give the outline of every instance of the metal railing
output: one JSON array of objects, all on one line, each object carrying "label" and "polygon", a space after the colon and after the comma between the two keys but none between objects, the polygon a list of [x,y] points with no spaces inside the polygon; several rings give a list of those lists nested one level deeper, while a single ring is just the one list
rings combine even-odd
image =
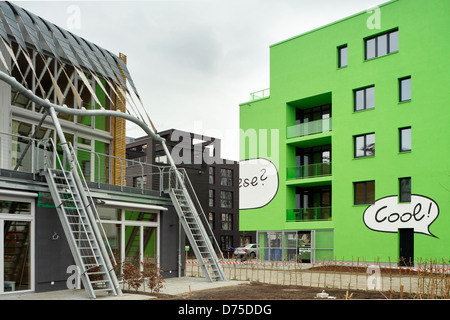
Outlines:
[{"label": "metal railing", "polygon": [[[101,153],[83,148],[74,148],[83,174],[88,182],[95,183],[99,189],[102,183],[107,184],[114,184],[114,175],[122,190],[127,186],[139,188],[143,194],[146,189],[162,192],[161,178],[163,170],[168,166],[160,166]],[[60,157],[62,163],[66,163],[66,161],[61,148],[56,147],[55,152],[46,146],[49,142],[50,138],[44,139],[37,139],[15,134],[0,132],[0,169],[12,170],[29,173],[36,174],[45,167],[44,159],[46,159],[46,164],[56,168],[58,162],[57,157]],[[113,170],[116,166],[119,170]]]},{"label": "metal railing", "polygon": [[218,243],[204,211],[194,189],[187,173],[184,168],[178,168],[177,171],[181,179],[177,179],[175,169],[167,167],[162,171],[161,179],[162,183],[161,182],[162,192],[173,188],[177,189],[181,188],[180,183],[183,183],[190,197],[202,223],[210,239],[213,239],[213,243],[214,250],[216,254],[220,255],[220,260],[224,260],[223,253]]},{"label": "metal railing", "polygon": [[307,122],[294,125],[287,128],[287,139],[292,138],[301,137],[309,135],[321,133],[328,132],[332,130],[331,122],[331,118],[322,119],[308,122]]},{"label": "metal railing", "polygon": [[253,101],[269,97],[270,95],[270,88],[262,90],[256,92],[250,93],[250,101]]},{"label": "metal railing", "polygon": [[312,178],[316,177],[329,176],[331,175],[331,162],[326,162],[324,163],[320,163],[301,166],[287,168],[287,180],[298,179]]},{"label": "metal railing", "polygon": [[311,208],[306,208],[288,209],[286,215],[286,221],[289,222],[317,221],[328,221],[332,219],[331,207],[315,207]]}]

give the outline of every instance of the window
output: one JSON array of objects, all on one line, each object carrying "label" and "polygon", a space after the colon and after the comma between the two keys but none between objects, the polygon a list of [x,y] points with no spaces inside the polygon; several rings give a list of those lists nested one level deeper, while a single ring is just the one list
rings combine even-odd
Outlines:
[{"label": "window", "polygon": [[233,186],[233,170],[229,169],[220,169],[221,180],[220,183],[221,186]]},{"label": "window", "polygon": [[221,235],[220,238],[220,246],[222,251],[228,251],[228,253],[231,249],[233,244],[233,237],[231,236],[225,235]]},{"label": "window", "polygon": [[222,230],[232,230],[233,215],[229,213],[222,213],[221,216],[221,226]]},{"label": "window", "polygon": [[348,64],[348,54],[347,45],[345,45],[338,48],[338,68],[342,68],[347,66]]},{"label": "window", "polygon": [[375,107],[375,88],[374,86],[370,86],[365,88],[354,90],[354,111],[359,111],[369,109],[371,109]]},{"label": "window", "polygon": [[411,202],[411,178],[409,177],[407,178],[400,178],[399,181],[399,202]]},{"label": "window", "polygon": [[212,230],[214,230],[215,220],[214,214],[213,212],[209,212],[208,218],[208,222],[211,229]]},{"label": "window", "polygon": [[211,189],[209,189],[209,207],[214,207],[215,205],[215,190]]},{"label": "window", "polygon": [[140,188],[144,188],[146,186],[147,182],[147,176],[140,176],[136,177],[133,177],[133,187]]},{"label": "window", "polygon": [[233,200],[233,193],[230,191],[221,191],[220,194],[220,207],[223,208],[232,208]]},{"label": "window", "polygon": [[370,38],[365,40],[365,59],[368,60],[379,57],[399,51],[399,42],[398,29],[387,33]]},{"label": "window", "polygon": [[411,127],[406,127],[408,128],[403,128],[399,129],[399,134],[400,144],[399,142],[400,148],[399,152],[404,152],[411,151]]},{"label": "window", "polygon": [[375,201],[375,181],[365,181],[363,182],[355,182],[354,185],[354,203],[355,205],[364,204],[373,204]]},{"label": "window", "polygon": [[214,184],[214,180],[215,168],[211,166],[210,165],[208,169],[209,175],[209,184]]},{"label": "window", "polygon": [[375,154],[375,135],[376,134],[372,133],[370,134],[355,136],[354,139],[354,156],[355,158],[366,157],[374,156]]},{"label": "window", "polygon": [[399,100],[400,102],[409,101],[411,100],[411,77],[409,77],[405,78],[399,79]]}]

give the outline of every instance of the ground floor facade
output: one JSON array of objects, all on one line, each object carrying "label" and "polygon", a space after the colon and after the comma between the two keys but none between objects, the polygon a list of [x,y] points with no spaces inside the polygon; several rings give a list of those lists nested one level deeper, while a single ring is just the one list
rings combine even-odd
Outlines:
[{"label": "ground floor facade", "polygon": [[[0,253],[0,295],[16,292],[40,292],[67,289],[70,282],[75,284],[74,273],[74,261],[53,201],[44,181],[38,178],[24,179],[26,174],[2,170],[0,182]],[[99,189],[91,188],[91,194],[97,203],[97,210],[111,249],[118,264],[116,270],[120,277],[120,263],[133,263],[138,268],[143,268],[141,263],[149,259],[160,267],[164,278],[179,276],[184,270],[184,258],[180,259],[180,248],[184,248],[184,232],[179,227],[177,214],[168,197],[152,194],[151,190],[146,194],[133,194],[133,188],[124,189],[119,186],[104,185]]]}]

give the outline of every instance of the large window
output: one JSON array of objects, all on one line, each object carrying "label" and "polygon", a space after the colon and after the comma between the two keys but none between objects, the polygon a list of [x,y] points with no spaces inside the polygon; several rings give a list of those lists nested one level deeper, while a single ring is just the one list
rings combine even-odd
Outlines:
[{"label": "large window", "polygon": [[405,78],[399,79],[399,101],[401,102],[410,101],[411,99],[411,77],[407,77]]},{"label": "large window", "polygon": [[375,181],[365,181],[363,182],[355,182],[354,185],[354,203],[355,205],[364,204],[373,204],[375,201]]},{"label": "large window", "polygon": [[224,168],[220,169],[220,174],[221,178],[220,183],[221,186],[233,186],[233,170],[229,169],[222,169]]},{"label": "large window", "polygon": [[403,128],[399,129],[399,136],[400,144],[399,142],[400,148],[399,152],[406,152],[411,151],[411,127],[405,127],[407,128]]},{"label": "large window", "polygon": [[354,90],[354,111],[359,111],[369,109],[371,109],[375,107],[375,88],[374,86],[370,86],[365,88]]},{"label": "large window", "polygon": [[348,50],[347,45],[345,45],[338,48],[338,68],[342,68],[347,66],[348,64]]},{"label": "large window", "polygon": [[222,213],[221,216],[221,229],[224,230],[232,230],[233,219],[233,215],[229,213]]},{"label": "large window", "polygon": [[407,178],[400,178],[399,181],[399,202],[410,202],[411,200],[411,178],[409,177]]},{"label": "large window", "polygon": [[233,193],[230,191],[221,191],[220,194],[220,207],[223,208],[232,208],[233,202]]},{"label": "large window", "polygon": [[354,137],[354,157],[357,158],[374,156],[375,154],[375,135],[376,134],[372,133],[370,134],[360,135]]},{"label": "large window", "polygon": [[365,59],[368,60],[379,57],[399,51],[399,37],[398,30],[393,31],[389,32],[373,37],[369,38],[365,40]]}]

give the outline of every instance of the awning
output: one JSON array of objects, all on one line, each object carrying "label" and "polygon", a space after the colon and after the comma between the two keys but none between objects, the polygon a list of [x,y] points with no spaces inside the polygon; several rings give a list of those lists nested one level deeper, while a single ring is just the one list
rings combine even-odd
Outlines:
[{"label": "awning", "polygon": [[157,205],[141,203],[124,201],[115,201],[111,200],[97,199],[97,204],[105,206],[108,206],[120,208],[128,208],[132,209],[149,210],[167,211],[168,209],[165,207]]}]

